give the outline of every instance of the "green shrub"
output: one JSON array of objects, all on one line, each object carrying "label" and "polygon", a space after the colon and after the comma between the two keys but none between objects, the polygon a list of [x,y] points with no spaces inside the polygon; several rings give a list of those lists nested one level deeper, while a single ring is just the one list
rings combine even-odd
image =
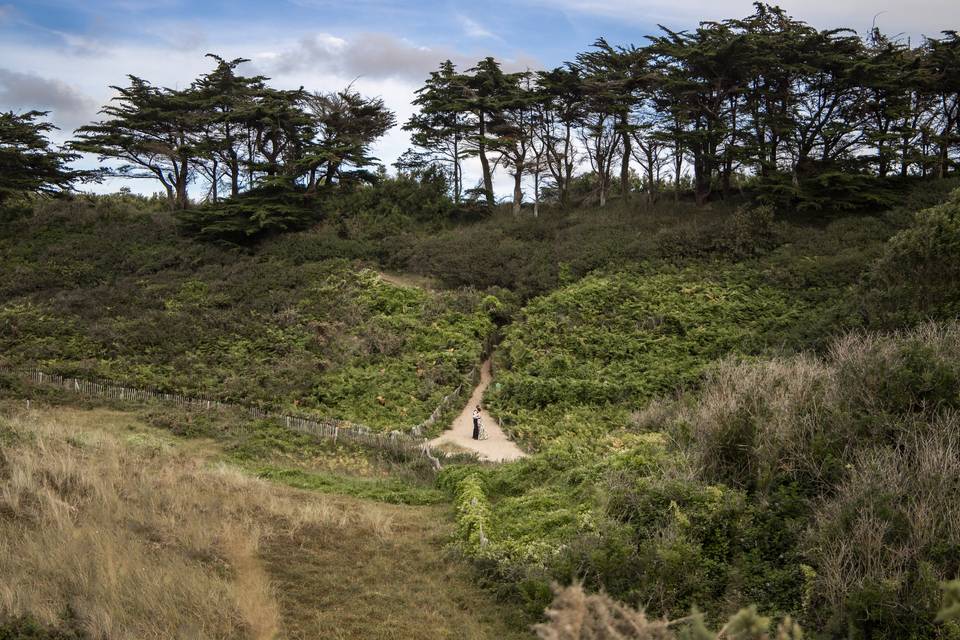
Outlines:
[{"label": "green shrub", "polygon": [[941,319],[955,318],[960,312],[960,189],[952,193],[948,201],[917,213],[911,226],[892,237],[884,248],[883,253],[867,273],[863,286],[864,304],[871,324],[883,327],[903,326],[930,318]]},{"label": "green shrub", "polygon": [[763,352],[795,314],[779,292],[761,287],[751,287],[722,272],[708,276],[691,270],[647,275],[642,272],[598,273],[531,302],[508,330],[497,354],[497,386],[488,399],[515,436],[535,447],[564,431],[594,432],[592,425],[606,425],[606,430],[625,424],[625,411],[697,380],[711,362],[734,350],[749,353]]}]

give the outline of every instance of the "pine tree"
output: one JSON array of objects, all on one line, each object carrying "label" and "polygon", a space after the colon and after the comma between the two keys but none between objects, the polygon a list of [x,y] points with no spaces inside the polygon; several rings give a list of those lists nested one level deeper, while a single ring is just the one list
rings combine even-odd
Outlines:
[{"label": "pine tree", "polygon": [[0,207],[12,196],[31,193],[50,195],[68,191],[76,180],[91,176],[88,172],[76,171],[67,167],[68,163],[80,158],[78,154],[56,149],[51,144],[47,137],[48,133],[57,127],[42,120],[49,112],[29,111],[18,115],[12,112],[0,113]]},{"label": "pine tree", "polygon": [[194,134],[198,127],[199,105],[192,90],[177,91],[153,86],[147,81],[131,75],[127,87],[112,86],[119,95],[100,111],[107,119],[79,128],[71,145],[74,150],[98,154],[101,160],[119,160],[122,164],[115,168],[105,168],[104,174],[127,178],[148,178],[158,180],[165,189],[171,208],[186,209],[189,205],[188,186],[193,178],[192,168],[198,157],[197,141]]}]

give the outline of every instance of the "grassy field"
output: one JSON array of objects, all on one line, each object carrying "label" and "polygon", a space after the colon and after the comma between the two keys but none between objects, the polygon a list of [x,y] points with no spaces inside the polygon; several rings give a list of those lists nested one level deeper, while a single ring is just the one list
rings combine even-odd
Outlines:
[{"label": "grassy field", "polygon": [[135,414],[104,409],[51,408],[27,411],[9,402],[0,407],[0,543],[0,637],[38,627],[42,637],[137,638],[513,638],[527,635],[517,629],[517,613],[495,601],[471,582],[472,569],[445,554],[443,544],[450,534],[445,506],[404,506],[340,495],[323,495],[256,478],[231,464],[217,439],[183,438],[146,424]]}]

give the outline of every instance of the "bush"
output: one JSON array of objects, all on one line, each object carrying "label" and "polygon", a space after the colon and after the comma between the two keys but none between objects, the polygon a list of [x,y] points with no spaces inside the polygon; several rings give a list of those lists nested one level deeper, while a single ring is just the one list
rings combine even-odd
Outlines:
[{"label": "bush", "polygon": [[802,356],[753,364],[727,362],[711,372],[696,406],[683,408],[677,422],[684,425],[708,479],[762,491],[786,482],[798,481],[811,495],[833,485],[841,478],[853,452],[865,442],[894,444],[909,427],[904,420],[911,415],[930,416],[960,403],[960,326],[925,325],[910,332],[885,337],[867,334],[853,335],[837,340],[825,359]]},{"label": "bush", "polygon": [[858,637],[882,639],[933,637],[932,621],[938,606],[938,581],[960,575],[960,504],[956,499],[956,487],[960,485],[960,416],[953,412],[936,418],[930,423],[920,421],[893,446],[864,447],[851,461],[849,474],[816,510],[814,523],[804,543],[817,573],[813,606],[819,627],[838,635],[855,628]]},{"label": "bush", "polygon": [[[761,535],[759,523],[771,519],[763,514],[781,512],[775,527],[787,537],[757,557],[762,566],[777,555],[811,567],[805,608],[813,627],[856,638],[932,637],[938,582],[960,574],[960,510],[953,495],[960,482],[960,363],[960,324],[930,325],[891,335],[856,334],[839,339],[824,358],[801,356],[758,363],[725,362],[710,374],[695,402],[680,402],[671,409],[659,406],[638,419],[644,425],[672,431],[704,481],[743,488],[748,499],[742,532],[728,531],[720,539],[745,543],[742,551],[770,537],[769,528]],[[650,503],[650,489],[638,489],[631,501],[651,507],[638,510],[647,529],[653,515],[663,511],[664,499]],[[688,575],[709,564],[689,547],[684,550]],[[727,584],[738,584],[753,564],[737,560],[726,563],[741,576],[728,578]],[[786,609],[797,614],[802,585],[793,569],[794,602]],[[790,566],[773,561],[767,568],[768,578]],[[814,525],[805,531],[798,525],[811,517]],[[670,506],[685,503],[673,493]],[[712,580],[698,579],[695,584],[714,584]]]},{"label": "bush", "polygon": [[911,226],[893,236],[885,246],[882,256],[873,264],[866,276],[862,287],[865,309],[870,323],[875,326],[892,327],[904,326],[928,319],[951,319],[960,314],[960,190],[955,190],[948,201],[917,213]]}]

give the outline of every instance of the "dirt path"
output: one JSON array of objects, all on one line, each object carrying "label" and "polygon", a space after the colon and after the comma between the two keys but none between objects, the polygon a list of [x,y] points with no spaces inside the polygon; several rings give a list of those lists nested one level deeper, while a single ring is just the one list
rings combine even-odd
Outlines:
[{"label": "dirt path", "polygon": [[481,403],[483,394],[491,382],[491,362],[488,358],[482,365],[480,381],[459,416],[454,420],[451,428],[429,443],[431,447],[442,448],[457,448],[476,452],[482,460],[501,462],[526,457],[525,453],[504,433],[495,420],[487,411],[483,410],[481,415],[488,438],[484,440],[472,440],[472,413],[475,406]]},{"label": "dirt path", "polygon": [[419,288],[431,291],[437,289],[437,281],[432,278],[415,274],[394,272],[378,271],[379,275],[382,280],[395,286],[409,288]]}]

